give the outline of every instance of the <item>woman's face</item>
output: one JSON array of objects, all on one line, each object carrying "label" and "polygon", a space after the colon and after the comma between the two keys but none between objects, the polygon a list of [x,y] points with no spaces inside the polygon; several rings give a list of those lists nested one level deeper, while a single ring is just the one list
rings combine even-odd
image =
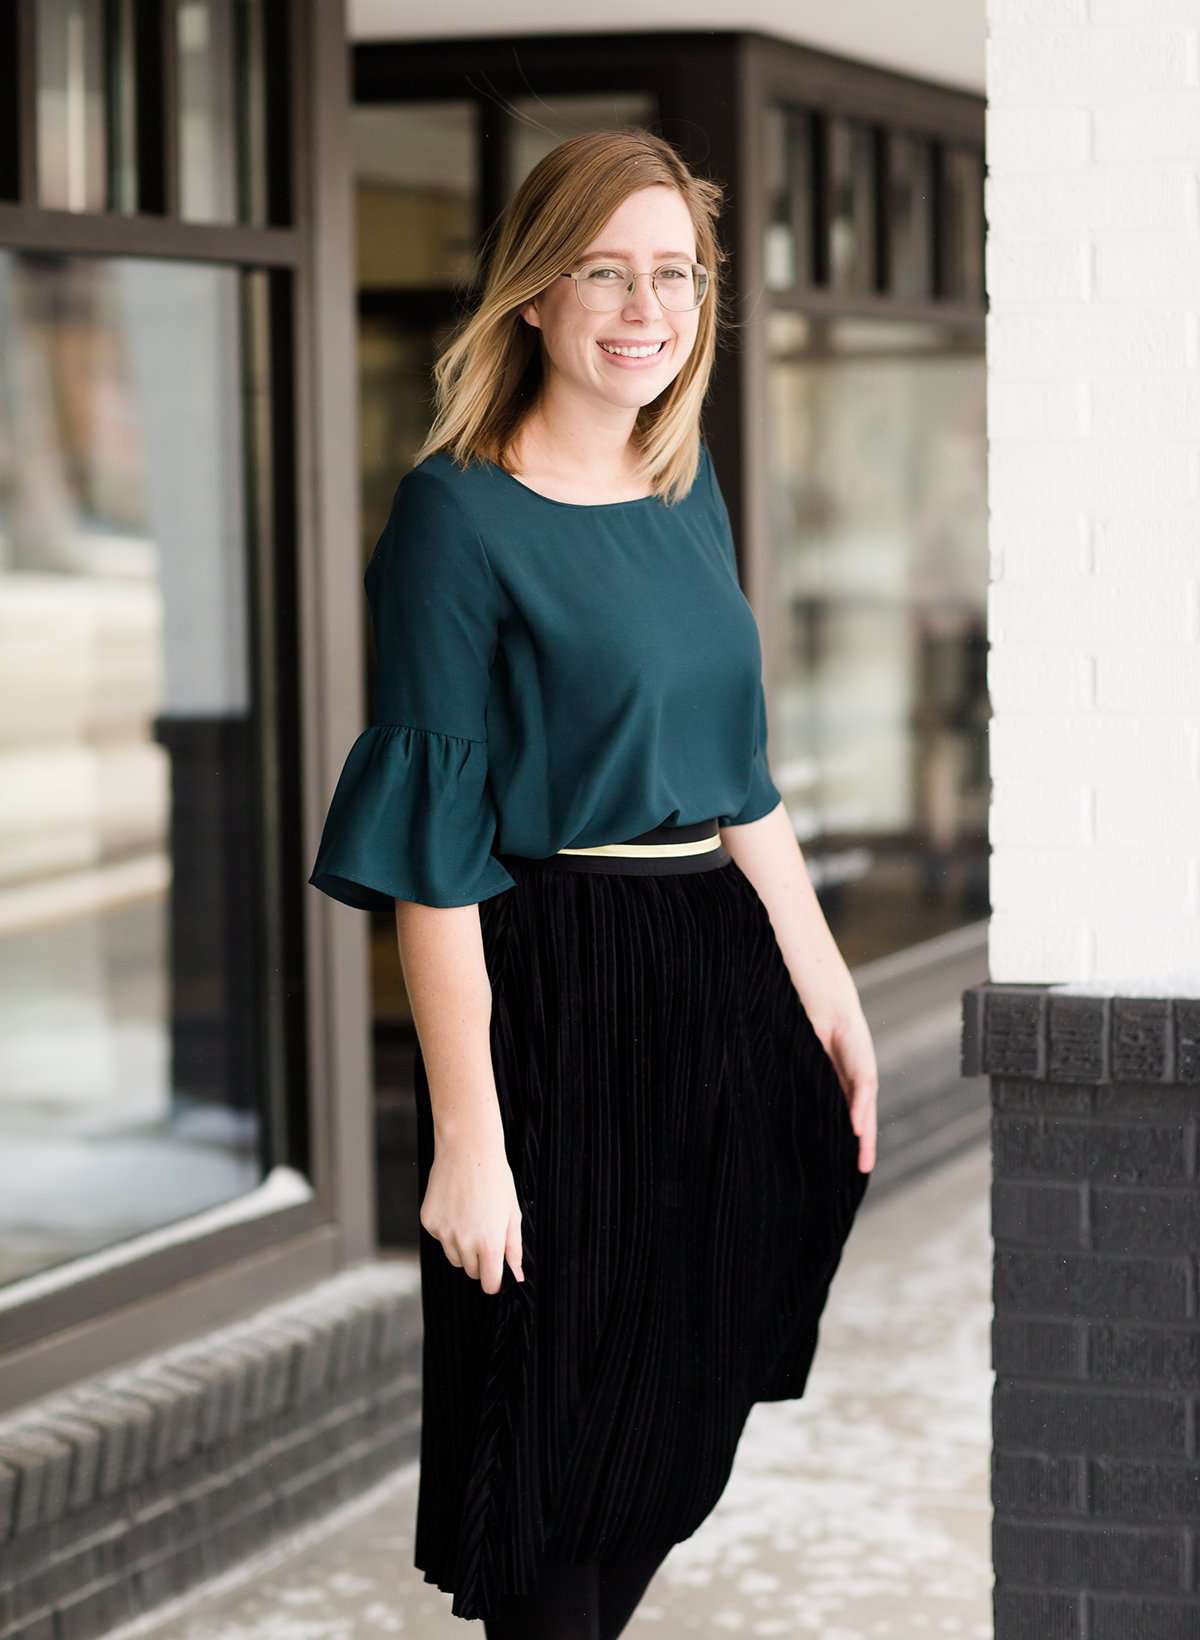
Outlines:
[{"label": "woman's face", "polygon": [[[657,398],[681,370],[695,344],[700,308],[680,312],[660,304],[649,277],[640,277],[613,311],[595,311],[582,304],[570,279],[560,278],[521,310],[527,321],[541,329],[548,374],[558,371],[562,382],[615,407],[638,409]],[[694,227],[682,196],[672,187],[655,183],[628,196],[578,258],[572,272],[598,253],[641,274],[650,274],[667,261],[697,261]],[[648,358],[622,357],[606,352],[601,343],[640,347],[661,342],[658,352]]]}]

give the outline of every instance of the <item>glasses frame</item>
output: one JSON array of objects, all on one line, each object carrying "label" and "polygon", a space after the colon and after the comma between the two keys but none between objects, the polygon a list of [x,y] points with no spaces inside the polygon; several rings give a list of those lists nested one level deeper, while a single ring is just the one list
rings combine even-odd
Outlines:
[{"label": "glasses frame", "polygon": [[[665,312],[694,312],[701,306],[707,296],[711,281],[708,270],[697,262],[692,262],[690,266],[702,276],[703,282],[699,298],[687,308],[674,308],[663,302],[657,286],[657,275],[672,264],[664,264],[659,268],[646,272],[633,271],[624,289],[624,297],[632,295],[637,279],[643,277],[650,278],[653,292]],[[580,288],[580,280],[585,277],[585,269],[572,272],[563,272],[560,276],[572,280],[579,303],[589,312],[619,311],[621,302],[613,310],[592,308],[583,299]],[[622,263],[611,263],[600,259],[598,265],[606,267],[626,266]]]}]

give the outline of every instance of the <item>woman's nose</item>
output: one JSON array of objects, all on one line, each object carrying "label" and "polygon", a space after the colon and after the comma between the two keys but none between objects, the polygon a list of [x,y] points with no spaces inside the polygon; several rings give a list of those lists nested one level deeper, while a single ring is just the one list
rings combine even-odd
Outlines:
[{"label": "woman's nose", "polygon": [[649,276],[640,276],[634,279],[632,292],[628,295],[622,312],[627,316],[639,315],[651,322],[657,319],[660,309],[660,305]]}]

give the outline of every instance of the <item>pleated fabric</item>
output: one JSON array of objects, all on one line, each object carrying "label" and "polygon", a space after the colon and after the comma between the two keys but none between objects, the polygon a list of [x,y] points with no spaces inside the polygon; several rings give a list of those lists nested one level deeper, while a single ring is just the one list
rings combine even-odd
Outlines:
[{"label": "pleated fabric", "polygon": [[[736,862],[692,873],[635,876],[549,869],[505,855],[518,886],[479,905],[484,951],[493,992],[491,1047],[507,1151],[522,1212],[524,1283],[504,1264],[501,1290],[489,1295],[420,1227],[424,1343],[420,1471],[414,1558],[426,1581],[453,1595],[452,1615],[485,1619],[503,1596],[532,1589],[543,1554],[568,1562],[617,1560],[672,1546],[697,1530],[722,1495],[752,1405],[802,1396],[817,1347],[819,1318],[866,1184],[843,1090],[792,983],[764,903]],[[416,1051],[419,1185],[423,1198],[434,1154],[426,1067]]]}]

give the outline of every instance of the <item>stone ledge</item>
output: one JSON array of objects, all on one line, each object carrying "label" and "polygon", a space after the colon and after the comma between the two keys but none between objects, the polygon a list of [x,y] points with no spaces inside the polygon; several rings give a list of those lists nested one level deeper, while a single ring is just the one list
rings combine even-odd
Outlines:
[{"label": "stone ledge", "polygon": [[1134,1083],[1200,1087],[1200,998],[1063,995],[1046,985],[997,984],[989,982],[963,990],[961,1070],[964,1076],[989,1075],[1036,1081],[1091,1084]]},{"label": "stone ledge", "polygon": [[363,1488],[419,1451],[421,1326],[419,1281],[414,1267],[381,1261],[354,1267],[257,1315],[27,1406],[0,1423],[0,1640],[88,1640],[178,1594]]}]

